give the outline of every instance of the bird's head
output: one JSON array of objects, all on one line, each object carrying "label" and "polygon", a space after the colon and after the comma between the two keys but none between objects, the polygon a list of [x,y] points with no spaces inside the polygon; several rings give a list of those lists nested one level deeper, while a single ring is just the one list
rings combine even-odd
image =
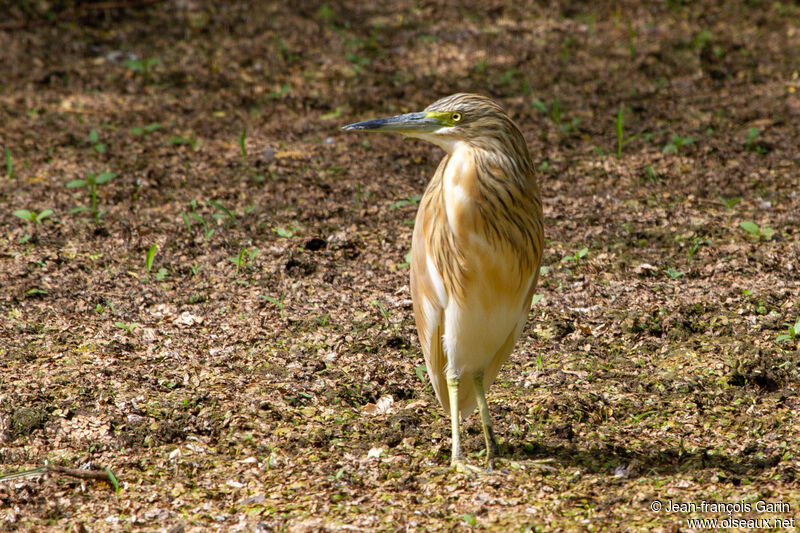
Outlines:
[{"label": "bird's head", "polygon": [[[522,134],[500,106],[489,98],[475,94],[459,93],[438,100],[422,111],[350,124],[342,127],[346,131],[387,132],[399,133],[406,136],[420,138],[438,145],[451,154],[459,142],[467,142],[474,145],[486,145],[493,147],[499,145],[520,145],[527,151]],[[514,146],[517,150],[522,147]]]}]

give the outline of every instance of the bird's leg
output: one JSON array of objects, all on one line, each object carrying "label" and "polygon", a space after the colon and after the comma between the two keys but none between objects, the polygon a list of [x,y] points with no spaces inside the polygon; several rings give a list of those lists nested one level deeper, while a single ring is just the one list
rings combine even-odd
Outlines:
[{"label": "bird's leg", "polygon": [[483,372],[477,372],[474,376],[474,384],[477,402],[482,423],[486,446],[487,458],[487,468],[490,472],[495,465],[495,460],[498,456],[498,445],[495,436],[483,385]]},{"label": "bird's leg", "polygon": [[479,468],[466,464],[463,458],[461,447],[459,425],[460,410],[458,405],[459,389],[459,378],[455,377],[451,378],[447,378],[447,384],[450,403],[452,436],[451,467],[456,469],[456,471],[463,473],[475,474],[480,472]]},{"label": "bird's leg", "polygon": [[458,407],[459,387],[459,378],[455,377],[452,378],[448,377],[447,382],[451,415],[452,443],[451,448],[451,466],[461,470],[464,464],[461,448],[460,440],[459,421],[460,412]]}]

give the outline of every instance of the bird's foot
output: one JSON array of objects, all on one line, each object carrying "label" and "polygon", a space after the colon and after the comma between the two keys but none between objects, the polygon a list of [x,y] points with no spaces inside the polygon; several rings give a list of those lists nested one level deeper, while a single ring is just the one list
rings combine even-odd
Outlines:
[{"label": "bird's foot", "polygon": [[451,468],[455,470],[459,473],[463,473],[472,475],[483,474],[484,472],[481,468],[473,466],[468,464],[462,459],[454,459],[451,463]]}]

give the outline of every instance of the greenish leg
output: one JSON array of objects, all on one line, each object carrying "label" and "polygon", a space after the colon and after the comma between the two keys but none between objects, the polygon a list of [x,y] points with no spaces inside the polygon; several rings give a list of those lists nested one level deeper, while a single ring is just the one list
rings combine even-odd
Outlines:
[{"label": "greenish leg", "polygon": [[499,456],[498,447],[493,428],[483,385],[483,373],[476,373],[474,379],[474,385],[478,407],[482,423],[486,446],[487,458],[487,469],[490,470],[494,467],[495,459]]},{"label": "greenish leg", "polygon": [[451,466],[461,469],[464,464],[461,448],[459,426],[459,409],[458,405],[459,387],[459,378],[447,378],[447,383],[449,398],[451,414],[452,442],[451,459]]}]

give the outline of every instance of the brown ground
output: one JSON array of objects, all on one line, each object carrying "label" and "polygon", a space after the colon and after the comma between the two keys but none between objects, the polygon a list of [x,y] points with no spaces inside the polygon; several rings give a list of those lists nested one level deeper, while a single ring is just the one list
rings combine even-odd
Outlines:
[{"label": "brown ground", "polygon": [[[685,530],[688,517],[724,518],[726,513],[650,511],[651,502],[785,502],[791,510],[734,512],[733,517],[792,519],[798,510],[800,352],[787,327],[800,319],[800,10],[791,2],[555,2],[520,7],[509,1],[225,2],[172,0],[122,9],[61,0],[16,2],[0,25],[0,147],[14,168],[0,167],[0,474],[35,468],[46,461],[69,468],[109,468],[120,482],[117,494],[107,483],[54,474],[0,481],[0,531],[86,530],[409,531]],[[540,289],[524,336],[489,394],[504,459],[501,472],[475,477],[450,472],[448,421],[418,369],[422,362],[411,313],[406,260],[416,202],[442,154],[437,147],[387,136],[360,136],[337,131],[346,122],[423,108],[438,97],[459,91],[483,92],[502,102],[524,130],[541,173],[548,241]],[[85,190],[66,183],[108,171],[117,176],[98,187],[100,217],[71,209],[89,204]],[[474,415],[463,424],[469,463],[482,463],[480,425]],[[614,118],[624,105],[624,137],[636,135],[618,154]],[[13,215],[19,209],[54,211],[38,225]],[[151,245],[157,246],[149,277],[144,264]],[[552,472],[536,467],[541,459],[554,459]],[[760,237],[739,226],[744,221],[760,227]],[[563,260],[584,248],[580,262]]]}]

